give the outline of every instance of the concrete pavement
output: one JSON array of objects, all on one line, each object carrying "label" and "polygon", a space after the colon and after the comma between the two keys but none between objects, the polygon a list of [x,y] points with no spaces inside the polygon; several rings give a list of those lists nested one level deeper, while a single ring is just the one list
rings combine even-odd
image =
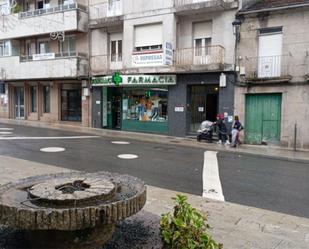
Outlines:
[{"label": "concrete pavement", "polygon": [[[229,249],[309,249],[309,219],[292,216],[256,208],[224,202],[214,201],[193,195],[187,195],[190,203],[204,214],[209,213],[209,223],[213,228],[211,232],[216,240],[224,244],[224,248]],[[130,219],[130,222],[137,222],[146,221],[147,224],[151,223],[154,230],[150,235],[153,238],[145,237],[145,241],[138,240],[138,243],[125,247],[133,249],[141,248],[145,249],[162,247],[159,236],[158,223],[161,214],[172,210],[173,204],[171,198],[177,194],[177,192],[150,186],[148,186],[147,202],[143,211]],[[62,168],[15,158],[0,156],[0,185],[19,178],[42,174],[60,172],[68,170]],[[114,249],[119,247],[110,247]]]},{"label": "concrete pavement", "polygon": [[214,144],[210,144],[203,142],[200,143],[193,139],[187,138],[172,137],[168,136],[143,133],[120,131],[93,128],[80,126],[80,125],[64,123],[49,123],[40,121],[18,120],[0,118],[0,123],[18,125],[22,125],[60,130],[67,131],[72,131],[107,137],[128,139],[132,139],[147,142],[152,142],[168,144],[174,144],[191,147],[202,148],[206,150],[225,151],[235,151],[239,153],[258,155],[265,157],[305,162],[309,161],[309,151],[305,150],[294,151],[290,149],[276,146],[246,145],[242,145],[238,148],[232,148],[221,145]]}]

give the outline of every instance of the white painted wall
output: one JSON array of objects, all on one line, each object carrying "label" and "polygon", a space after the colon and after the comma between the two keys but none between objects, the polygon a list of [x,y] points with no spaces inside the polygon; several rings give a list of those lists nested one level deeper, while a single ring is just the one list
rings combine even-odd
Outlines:
[{"label": "white painted wall", "polygon": [[29,18],[19,19],[17,14],[2,16],[0,20],[0,40],[24,37],[31,36],[36,36],[42,34],[47,34],[51,32],[60,31],[71,31],[75,30],[82,31],[86,31],[87,17],[87,13],[82,11],[74,10],[71,10],[60,13],[56,13],[33,17]]},{"label": "white painted wall", "polygon": [[[87,60],[75,58],[65,58],[49,60],[35,61],[20,62],[19,56],[12,56],[10,57],[0,57],[0,71],[2,70],[3,74],[1,79],[6,80],[34,79],[57,78],[77,78],[75,77],[86,75]],[[15,69],[18,68],[18,70]]]}]

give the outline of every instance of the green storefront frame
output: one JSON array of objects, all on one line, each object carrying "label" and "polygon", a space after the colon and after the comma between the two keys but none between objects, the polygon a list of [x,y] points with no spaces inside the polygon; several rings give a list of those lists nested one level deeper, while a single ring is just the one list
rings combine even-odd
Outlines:
[{"label": "green storefront frame", "polygon": [[272,93],[270,94],[246,94],[245,121],[245,142],[251,144],[260,144],[263,142],[272,143],[276,144],[280,142],[281,128],[281,113],[282,93]]},{"label": "green storefront frame", "polygon": [[[126,131],[141,132],[159,134],[168,134],[168,120],[164,121],[141,121],[133,119],[123,119],[123,96],[125,91],[137,89],[152,89],[151,85],[150,87],[145,86],[140,88],[134,87],[102,87],[103,97],[102,101],[103,105],[102,115],[103,127],[109,129],[118,129]],[[119,122],[117,122],[117,118],[113,115],[117,115],[118,111],[116,110],[114,105],[113,107],[114,101],[120,96],[120,103],[119,111],[121,115]],[[166,89],[167,92],[167,87],[162,86],[162,89]],[[155,87],[158,89],[161,87]]]}]

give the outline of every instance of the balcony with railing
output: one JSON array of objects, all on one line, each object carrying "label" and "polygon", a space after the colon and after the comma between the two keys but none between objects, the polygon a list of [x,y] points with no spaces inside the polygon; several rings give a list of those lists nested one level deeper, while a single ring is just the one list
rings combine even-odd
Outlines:
[{"label": "balcony with railing", "polygon": [[264,83],[270,82],[272,83],[285,81],[289,81],[293,78],[290,74],[290,55],[276,55],[274,56],[248,57],[246,57],[243,59],[241,64],[243,65],[240,75],[245,76],[246,82],[266,82]]},{"label": "balcony with railing", "polygon": [[1,19],[2,22],[0,26],[0,40],[17,38],[40,35],[47,34],[54,32],[65,31],[77,31],[86,32],[88,28],[88,17],[87,8],[84,6],[76,3],[72,3],[48,8],[37,9],[30,11],[16,13],[3,15]]},{"label": "balcony with railing", "polygon": [[236,0],[174,0],[174,4],[176,13],[179,14],[184,14],[201,13],[207,11],[207,12],[214,11],[226,10],[239,7],[238,6],[238,1]]},{"label": "balcony with railing", "polygon": [[210,46],[191,48],[176,49],[174,52],[174,65],[177,71],[190,71],[201,70],[210,71],[223,70],[225,61],[225,48],[219,45],[213,45],[215,46]]},{"label": "balcony with railing", "polygon": [[3,72],[2,76],[3,80],[11,80],[34,79],[41,79],[72,78],[88,76],[88,64],[87,55],[82,53],[73,52],[69,53],[52,53],[40,54],[26,55],[14,56],[0,57],[0,68]]},{"label": "balcony with railing", "polygon": [[123,68],[122,58],[122,54],[108,54],[104,55],[96,55],[91,57],[91,70],[93,75],[110,74],[111,74],[115,71],[121,71]]},{"label": "balcony with railing", "polygon": [[107,2],[92,4],[89,5],[90,21],[90,25],[93,26],[101,25],[102,26],[116,25],[122,22],[123,18],[123,2],[124,1],[120,0],[119,1],[115,1]]}]

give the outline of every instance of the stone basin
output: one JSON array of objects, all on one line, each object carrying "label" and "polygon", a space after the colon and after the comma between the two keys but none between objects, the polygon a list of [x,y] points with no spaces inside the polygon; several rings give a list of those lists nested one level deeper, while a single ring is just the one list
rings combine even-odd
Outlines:
[{"label": "stone basin", "polygon": [[116,223],[136,213],[144,207],[146,200],[146,188],[144,183],[140,180],[132,176],[115,174],[106,172],[88,173],[82,172],[70,172],[32,177],[20,180],[14,183],[10,183],[0,187],[0,223],[14,229],[23,230],[29,239],[33,248],[84,248],[97,248],[101,246],[111,238]]}]

